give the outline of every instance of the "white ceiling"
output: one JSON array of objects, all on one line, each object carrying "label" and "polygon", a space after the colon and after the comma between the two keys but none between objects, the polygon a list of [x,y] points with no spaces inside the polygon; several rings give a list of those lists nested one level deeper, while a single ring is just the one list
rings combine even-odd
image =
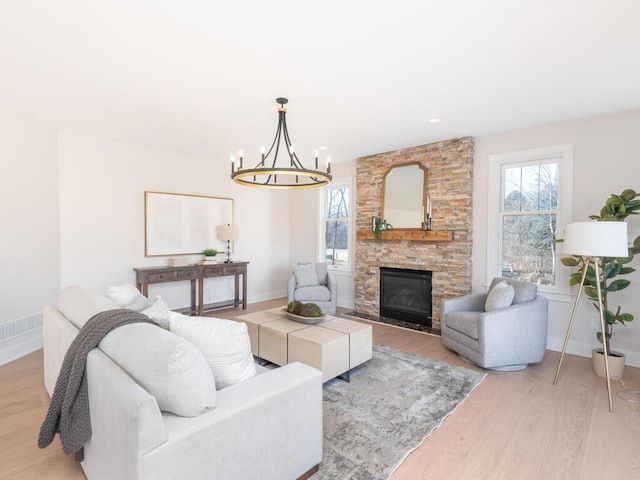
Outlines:
[{"label": "white ceiling", "polygon": [[0,4],[0,105],[21,111],[59,128],[202,155],[226,162],[241,147],[248,158],[273,139],[277,118],[275,97],[288,96],[288,122],[291,138],[301,159],[310,157],[314,149],[325,144],[333,162],[348,161],[360,156],[469,135],[478,136],[529,126],[640,107],[640,3],[636,0],[342,0],[309,1],[305,0],[153,0],[3,0]]}]

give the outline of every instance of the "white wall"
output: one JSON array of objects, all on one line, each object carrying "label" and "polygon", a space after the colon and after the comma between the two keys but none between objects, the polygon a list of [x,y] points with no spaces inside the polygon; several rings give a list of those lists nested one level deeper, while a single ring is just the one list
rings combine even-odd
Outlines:
[{"label": "white wall", "polygon": [[38,348],[41,344],[41,333],[38,327],[41,323],[41,310],[43,305],[56,299],[60,285],[60,245],[57,172],[57,143],[56,130],[45,126],[32,119],[8,111],[0,110],[0,208],[1,212],[0,258],[0,364],[18,357],[23,353]]},{"label": "white wall", "polygon": [[314,262],[319,260],[319,221],[320,197],[318,189],[305,189],[297,191],[293,190],[288,192],[290,206],[290,220],[289,218],[291,243],[290,250],[290,261],[291,265],[300,262]]},{"label": "white wall", "polygon": [[[144,190],[234,198],[235,222],[239,229],[239,238],[235,243],[234,260],[248,261],[248,299],[250,303],[281,295],[285,292],[288,269],[289,219],[288,197],[285,193],[236,186],[227,173],[228,161],[187,155],[181,153],[112,141],[70,132],[59,132],[61,256],[62,263],[61,286],[82,285],[100,292],[124,281],[135,282],[133,267],[167,265],[167,257],[145,258],[144,253]],[[189,282],[159,284],[150,287],[150,296],[161,294],[172,309],[189,304]],[[233,291],[232,278],[206,279],[205,288],[205,302],[229,298]],[[196,261],[201,256],[192,256],[189,260]]]},{"label": "white wall", "polygon": [[[640,173],[637,140],[640,129],[640,110],[621,113],[524,129],[506,133],[476,138],[474,173],[474,205],[473,290],[483,292],[486,281],[486,255],[488,192],[488,155],[567,143],[574,143],[573,221],[588,220],[589,215],[598,213],[609,195],[630,188],[640,191]],[[637,319],[626,326],[615,326],[612,347],[627,354],[627,364],[640,367],[640,297],[637,293],[640,288],[640,274],[635,272],[625,277],[633,282],[627,290],[611,295],[610,300],[623,305],[624,310],[635,315]],[[582,299],[568,346],[568,352],[589,356],[591,349],[598,345],[591,324],[598,314],[588,300]],[[550,311],[548,337],[548,349],[561,350],[574,299],[568,297],[565,301],[550,301]],[[630,241],[640,234],[640,218],[629,216],[628,221]],[[640,269],[640,258],[636,258],[632,266]]]}]

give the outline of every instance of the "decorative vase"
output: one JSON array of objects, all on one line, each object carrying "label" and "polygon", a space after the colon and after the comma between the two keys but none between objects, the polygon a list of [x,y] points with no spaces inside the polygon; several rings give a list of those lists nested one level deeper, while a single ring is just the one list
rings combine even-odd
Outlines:
[{"label": "decorative vase", "polygon": [[[626,359],[625,355],[619,352],[614,351],[610,351],[608,357],[608,362],[610,378],[622,378]],[[592,361],[595,374],[601,377],[605,377],[605,373],[604,356],[602,348],[597,348],[592,350]]]}]

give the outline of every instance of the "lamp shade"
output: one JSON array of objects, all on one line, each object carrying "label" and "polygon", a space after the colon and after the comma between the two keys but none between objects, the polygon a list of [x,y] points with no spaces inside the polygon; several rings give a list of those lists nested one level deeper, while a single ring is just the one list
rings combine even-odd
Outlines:
[{"label": "lamp shade", "polygon": [[226,241],[232,241],[237,239],[238,229],[237,231],[237,226],[233,225],[221,225],[217,227],[217,235],[219,240]]},{"label": "lamp shade", "polygon": [[575,222],[567,224],[564,232],[563,253],[569,255],[601,257],[628,257],[627,222],[603,221],[590,221],[588,222]]}]

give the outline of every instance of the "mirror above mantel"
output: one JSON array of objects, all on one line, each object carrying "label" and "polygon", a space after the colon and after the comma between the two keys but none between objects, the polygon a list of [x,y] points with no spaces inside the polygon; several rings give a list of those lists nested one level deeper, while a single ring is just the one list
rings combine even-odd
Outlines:
[{"label": "mirror above mantel", "polygon": [[427,194],[427,170],[420,162],[412,162],[395,166],[389,169],[384,179],[383,198],[383,209],[381,218],[393,226],[393,230],[422,229],[425,218],[425,213]]}]

